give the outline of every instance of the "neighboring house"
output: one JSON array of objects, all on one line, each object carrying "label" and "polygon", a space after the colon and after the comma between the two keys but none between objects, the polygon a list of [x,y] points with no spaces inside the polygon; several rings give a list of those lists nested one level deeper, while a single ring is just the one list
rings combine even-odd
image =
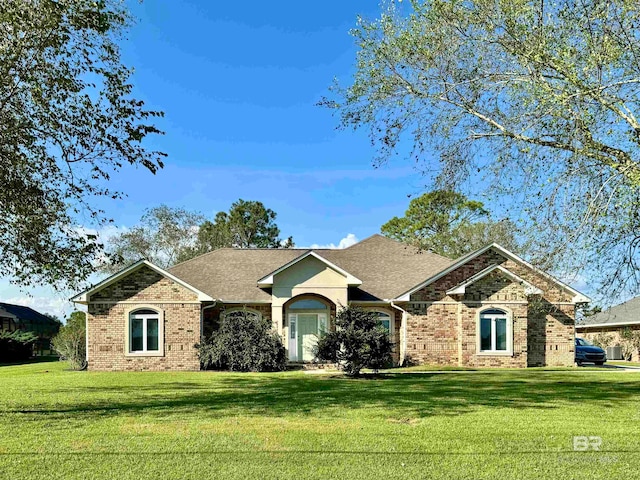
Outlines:
[{"label": "neighboring house", "polygon": [[88,368],[95,370],[198,370],[199,364],[194,345],[204,336],[213,334],[223,316],[236,315],[243,311],[271,319],[275,331],[281,334],[290,362],[313,361],[313,350],[317,337],[323,330],[332,329],[336,312],[341,306],[356,305],[376,311],[395,344],[395,361],[449,365],[504,367],[520,367],[550,365],[574,365],[575,304],[589,302],[588,298],[497,245],[493,244],[454,261],[428,251],[421,251],[379,235],[375,235],[346,249],[244,249],[222,248],[164,270],[143,259],[73,298],[73,302],[88,305]]},{"label": "neighboring house", "polygon": [[4,331],[11,332],[17,330],[30,331],[37,335],[39,339],[34,348],[34,353],[42,355],[51,353],[50,340],[59,332],[60,324],[48,316],[44,315],[29,307],[5,303],[0,303],[0,332]]},{"label": "neighboring house", "polygon": [[[640,331],[640,296],[609,309],[585,318],[581,323],[576,325],[577,336],[592,340],[597,336],[603,334],[610,336],[611,340],[610,346],[620,345],[622,339],[621,335],[623,330],[628,328],[633,331]],[[632,355],[632,361],[640,361],[640,357],[637,351],[634,351]]]}]

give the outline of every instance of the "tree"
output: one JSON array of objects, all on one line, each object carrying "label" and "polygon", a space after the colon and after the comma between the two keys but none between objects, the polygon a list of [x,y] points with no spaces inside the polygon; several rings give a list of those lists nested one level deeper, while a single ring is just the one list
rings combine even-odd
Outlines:
[{"label": "tree", "polygon": [[94,271],[93,262],[102,252],[96,234],[88,233],[80,221],[100,226],[110,221],[97,205],[97,197],[121,198],[122,193],[107,187],[112,175],[127,164],[140,166],[154,173],[162,166],[163,153],[146,149],[142,143],[148,135],[162,133],[150,122],[163,113],[146,109],[143,102],[131,97],[130,71],[121,62],[118,42],[131,20],[121,1],[112,0],[38,0],[26,1],[0,0],[0,185],[0,267],[13,275],[16,282],[26,286],[44,283],[73,287]]},{"label": "tree", "polygon": [[376,312],[367,311],[359,307],[347,306],[338,311],[335,322],[335,330],[322,334],[316,347],[316,357],[320,360],[341,364],[347,375],[357,377],[363,368],[371,368],[376,370],[391,364],[391,355],[393,347],[387,331],[380,325]]},{"label": "tree", "polygon": [[218,212],[213,222],[206,221],[199,226],[197,244],[192,248],[185,249],[180,256],[181,262],[195,256],[206,253],[221,247],[252,248],[290,248],[294,246],[292,236],[283,242],[279,237],[280,231],[275,221],[277,215],[273,210],[266,208],[260,201],[247,201],[240,199],[231,205],[229,212]]},{"label": "tree", "polygon": [[237,315],[228,315],[224,317],[218,330],[201,344],[197,346],[201,363],[204,368],[210,368],[235,371],[277,371],[284,370],[286,363],[285,350],[280,337],[272,329],[272,325],[270,320],[254,314],[245,310]]},{"label": "tree", "polygon": [[[379,20],[360,20],[353,32],[359,47],[354,81],[347,88],[333,87],[334,96],[320,102],[338,110],[343,127],[368,128],[379,153],[378,162],[405,150],[405,141],[410,142],[413,159],[426,162],[425,170],[436,173],[435,182],[450,189],[467,180],[490,189],[494,199],[498,196],[515,212],[520,212],[537,244],[571,267],[590,264],[594,271],[605,271],[602,283],[616,290],[639,287],[638,250],[640,243],[640,165],[638,161],[640,122],[637,117],[640,82],[640,5],[634,0],[562,0],[555,2],[520,0],[497,2],[490,0],[415,0],[402,3],[391,1]],[[544,258],[533,259],[540,265]],[[572,245],[578,248],[570,255]]]},{"label": "tree", "polygon": [[482,202],[470,200],[460,193],[444,190],[436,190],[422,195],[411,200],[404,217],[394,217],[381,227],[381,231],[385,236],[425,249],[430,249],[439,254],[453,258],[456,258],[494,242],[514,251],[520,250],[516,237],[517,228],[510,220],[492,221]]},{"label": "tree", "polygon": [[61,327],[59,332],[51,341],[53,348],[61,357],[61,359],[68,361],[72,370],[83,370],[86,366],[86,313],[79,311],[72,312],[65,325]]},{"label": "tree", "polygon": [[640,331],[633,330],[629,326],[625,326],[620,333],[620,344],[622,348],[622,355],[624,359],[629,361],[632,360],[633,354],[636,353],[636,354],[640,353]]},{"label": "tree", "polygon": [[163,205],[147,210],[141,219],[140,224],[110,239],[107,250],[110,254],[110,261],[102,264],[102,270],[109,272],[115,272],[136,261],[144,258],[161,267],[166,268],[176,263],[182,252],[195,246],[198,236],[198,225],[204,221],[204,216],[188,211],[182,208],[173,208]]},{"label": "tree", "polygon": [[38,340],[37,334],[30,331],[17,330],[12,332],[6,331],[0,331],[0,362],[16,362],[28,360],[33,354],[34,347]]}]

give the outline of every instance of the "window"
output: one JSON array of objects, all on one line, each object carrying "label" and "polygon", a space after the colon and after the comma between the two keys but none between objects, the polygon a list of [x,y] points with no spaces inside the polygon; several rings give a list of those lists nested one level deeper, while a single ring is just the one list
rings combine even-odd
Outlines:
[{"label": "window", "polygon": [[380,312],[375,312],[378,316],[378,321],[382,327],[386,330],[388,334],[392,334],[391,321],[391,317],[388,313]]},{"label": "window", "polygon": [[289,305],[288,310],[323,310],[327,309],[327,306],[319,300],[311,299],[303,299]]},{"label": "window", "polygon": [[158,353],[160,350],[161,337],[160,336],[160,316],[158,312],[150,309],[141,309],[130,313],[129,318],[129,353]]},{"label": "window", "polygon": [[481,311],[479,330],[479,350],[482,352],[508,353],[510,349],[510,341],[511,331],[510,324],[507,313],[501,310],[493,309]]},{"label": "window", "polygon": [[258,320],[261,318],[261,314],[256,311],[242,308],[244,309],[237,309],[226,311],[224,314],[224,318],[232,318],[241,319],[250,318],[254,320]]},{"label": "window", "polygon": [[296,319],[293,315],[290,321],[290,338],[292,339],[296,339]]}]

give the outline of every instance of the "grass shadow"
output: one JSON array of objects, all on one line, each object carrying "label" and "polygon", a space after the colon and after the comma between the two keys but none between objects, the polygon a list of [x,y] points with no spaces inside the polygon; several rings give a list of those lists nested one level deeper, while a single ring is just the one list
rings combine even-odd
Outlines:
[{"label": "grass shadow", "polygon": [[126,414],[165,415],[169,412],[217,417],[229,415],[263,415],[276,416],[324,414],[349,409],[369,409],[371,414],[420,418],[436,415],[454,416],[472,412],[481,408],[554,409],[575,402],[589,402],[603,407],[640,400],[640,383],[629,380],[628,373],[605,378],[596,373],[587,380],[584,373],[560,372],[482,372],[446,374],[425,372],[417,374],[391,374],[365,379],[351,379],[339,376],[288,374],[220,374],[205,372],[190,375],[190,381],[181,381],[156,375],[151,382],[142,374],[126,376],[127,382],[114,382],[113,377],[93,376],[101,380],[109,378],[109,384],[97,382],[84,386],[62,386],[54,392],[76,400],[66,403],[11,409],[5,413],[21,413],[24,417],[61,416],[78,415],[87,417]]}]

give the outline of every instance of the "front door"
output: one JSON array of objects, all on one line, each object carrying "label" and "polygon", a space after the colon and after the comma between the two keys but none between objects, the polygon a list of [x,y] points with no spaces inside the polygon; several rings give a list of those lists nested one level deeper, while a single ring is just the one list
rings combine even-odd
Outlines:
[{"label": "front door", "polygon": [[317,343],[318,337],[318,314],[304,314],[302,313],[297,315],[298,333],[298,337],[297,341],[298,345],[298,359],[304,361],[312,361],[314,358],[314,354],[313,350]]}]

